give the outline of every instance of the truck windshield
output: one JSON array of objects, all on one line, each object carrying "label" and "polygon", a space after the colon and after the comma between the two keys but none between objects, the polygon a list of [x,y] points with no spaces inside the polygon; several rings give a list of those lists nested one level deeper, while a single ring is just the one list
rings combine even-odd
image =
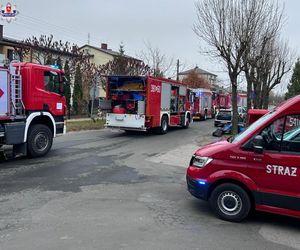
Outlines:
[{"label": "truck windshield", "polygon": [[243,132],[239,134],[234,137],[231,138],[230,142],[235,143],[237,143],[257,129],[257,127],[261,126],[265,121],[269,119],[275,115],[275,111],[271,111],[263,116],[252,124]]}]

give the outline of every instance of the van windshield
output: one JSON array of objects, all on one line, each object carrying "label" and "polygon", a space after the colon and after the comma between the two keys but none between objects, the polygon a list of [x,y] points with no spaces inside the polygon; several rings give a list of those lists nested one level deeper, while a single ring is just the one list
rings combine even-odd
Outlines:
[{"label": "van windshield", "polygon": [[252,124],[243,132],[239,134],[232,138],[231,138],[230,142],[234,143],[238,143],[239,142],[244,138],[248,136],[250,134],[257,129],[257,127],[261,126],[265,121],[269,119],[275,115],[275,111],[271,111],[263,116]]}]

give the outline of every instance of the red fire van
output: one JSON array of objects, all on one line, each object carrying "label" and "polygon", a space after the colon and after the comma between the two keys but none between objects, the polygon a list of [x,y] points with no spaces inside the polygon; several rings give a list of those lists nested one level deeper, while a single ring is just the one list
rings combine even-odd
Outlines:
[{"label": "red fire van", "polygon": [[189,192],[194,196],[201,199],[209,201],[212,208],[221,219],[232,221],[240,221],[246,218],[250,211],[252,209],[300,218],[300,95],[287,101],[278,107],[263,116],[255,122],[242,133],[229,139],[204,146],[195,153],[190,162],[190,165],[187,170],[187,184]]}]

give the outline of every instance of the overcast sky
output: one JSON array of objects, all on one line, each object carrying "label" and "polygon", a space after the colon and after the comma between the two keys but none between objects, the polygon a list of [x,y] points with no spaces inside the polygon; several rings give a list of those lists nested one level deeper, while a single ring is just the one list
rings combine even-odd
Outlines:
[{"label": "overcast sky", "polygon": [[[196,19],[195,4],[194,0],[89,0],[82,1],[76,0],[54,0],[50,1],[32,0],[16,0],[10,2],[17,5],[19,13],[16,21],[9,23],[0,21],[4,26],[4,35],[12,38],[23,39],[33,35],[52,34],[58,39],[66,40],[81,45],[88,43],[88,32],[91,36],[90,45],[98,46],[102,43],[107,43],[110,49],[117,50],[121,41],[125,46],[125,52],[130,55],[135,56],[139,54],[141,50],[145,50],[145,42],[150,42],[154,47],[158,47],[170,58],[179,59],[188,68],[197,65],[202,68],[218,75],[221,81],[226,82],[226,74],[221,72],[225,70],[221,63],[199,54],[200,43],[193,31],[192,27]],[[281,0],[285,5],[287,23],[284,28],[284,36],[289,42],[292,48],[299,53],[300,38],[299,21],[300,0]]]}]

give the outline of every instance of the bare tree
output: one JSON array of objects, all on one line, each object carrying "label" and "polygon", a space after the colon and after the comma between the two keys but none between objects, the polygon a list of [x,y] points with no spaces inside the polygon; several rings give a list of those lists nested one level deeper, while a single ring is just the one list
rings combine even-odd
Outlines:
[{"label": "bare tree", "polygon": [[265,5],[264,1],[246,0],[242,1],[236,0],[201,0],[196,4],[197,12],[197,21],[194,26],[194,30],[197,36],[209,46],[210,50],[205,52],[211,56],[221,58],[223,61],[227,69],[231,83],[232,95],[232,102],[233,118],[232,122],[233,128],[233,133],[237,133],[238,114],[237,107],[237,99],[238,77],[242,71],[242,59],[244,55],[248,50],[259,24],[260,17],[262,14],[264,5]]},{"label": "bare tree", "polygon": [[267,5],[263,6],[263,12],[260,18],[258,27],[252,40],[252,44],[244,55],[243,58],[243,70],[244,70],[247,82],[247,90],[248,94],[247,105],[250,109],[252,105],[256,108],[267,108],[269,100],[269,93],[276,85],[280,84],[283,77],[291,68],[292,60],[291,54],[287,44],[280,39],[280,32],[284,22],[284,15],[283,13],[284,9],[276,2],[269,3],[271,2],[266,1]]},{"label": "bare tree", "polygon": [[152,73],[154,76],[163,77],[169,76],[171,68],[174,66],[174,60],[173,58],[169,59],[158,47],[153,47],[150,42],[146,42],[145,45],[146,49],[142,51],[141,52],[139,56],[147,65],[149,65],[152,70]]}]

